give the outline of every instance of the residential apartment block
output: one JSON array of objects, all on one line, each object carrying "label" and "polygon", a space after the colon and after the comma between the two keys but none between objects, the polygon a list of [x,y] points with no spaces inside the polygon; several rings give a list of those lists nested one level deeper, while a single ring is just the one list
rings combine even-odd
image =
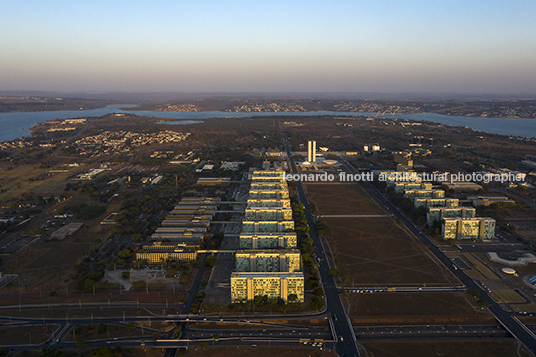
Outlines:
[{"label": "residential apartment block", "polygon": [[268,207],[248,207],[245,211],[245,219],[248,220],[292,220],[292,208]]},{"label": "residential apartment block", "polygon": [[425,208],[432,207],[444,207],[451,208],[458,207],[459,203],[459,199],[443,198],[415,198],[414,201],[414,205],[416,208],[425,207]]},{"label": "residential apartment block", "polygon": [[427,222],[430,226],[438,222],[441,222],[443,218],[474,218],[476,215],[476,209],[471,207],[446,208],[444,207],[429,207],[427,210]]},{"label": "residential apartment block", "polygon": [[288,249],[297,247],[297,234],[293,232],[283,232],[281,233],[241,233],[239,237],[239,245],[240,249],[257,249],[284,248]]},{"label": "residential apartment block", "polygon": [[399,194],[403,194],[405,190],[432,190],[432,184],[430,183],[415,183],[410,182],[410,183],[405,182],[403,183],[396,183],[394,184],[395,192]]},{"label": "residential apartment block", "polygon": [[235,272],[294,272],[300,270],[300,251],[296,249],[291,250],[240,250],[236,252],[235,259]]},{"label": "residential apartment block", "polygon": [[418,198],[445,198],[445,191],[443,190],[421,189],[423,190],[414,190],[410,189],[412,190],[404,190],[404,196],[413,200],[413,199]]},{"label": "residential apartment block", "polygon": [[290,199],[254,199],[251,198],[247,199],[247,207],[273,207],[290,208],[291,204]]},{"label": "residential apartment block", "polygon": [[243,224],[242,232],[247,233],[267,233],[286,232],[294,230],[294,220],[279,220],[245,220],[241,223]]},{"label": "residential apartment block", "polygon": [[444,218],[442,222],[442,235],[443,239],[469,239],[490,240],[495,238],[495,227],[496,223],[494,219],[490,218],[482,218]]},{"label": "residential apartment block", "polygon": [[270,299],[275,299],[280,298],[288,302],[304,302],[304,276],[302,272],[287,273],[283,272],[236,272],[231,274],[231,302],[241,302],[253,300],[255,296],[266,296]]}]

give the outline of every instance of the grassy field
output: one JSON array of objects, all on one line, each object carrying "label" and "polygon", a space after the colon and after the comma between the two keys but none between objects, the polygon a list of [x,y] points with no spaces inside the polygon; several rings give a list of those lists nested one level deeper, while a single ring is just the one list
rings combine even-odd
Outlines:
[{"label": "grassy field", "polygon": [[361,341],[360,344],[366,348],[369,357],[427,357],[431,356],[450,357],[473,357],[510,356],[529,357],[534,355],[523,346],[520,347],[518,352],[519,342],[512,338],[505,338],[503,339],[473,339],[451,340],[418,340],[396,341]]},{"label": "grassy field", "polygon": [[480,308],[472,304],[477,301],[467,293],[381,293],[369,294],[365,293],[359,294],[349,294],[343,299],[353,325],[409,324],[434,324],[438,323],[451,324],[478,324],[493,323],[493,318],[487,310]]}]

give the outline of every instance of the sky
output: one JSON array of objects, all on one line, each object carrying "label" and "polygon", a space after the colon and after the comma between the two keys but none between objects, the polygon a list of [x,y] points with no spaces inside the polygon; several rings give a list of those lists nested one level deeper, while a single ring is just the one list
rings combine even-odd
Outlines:
[{"label": "sky", "polygon": [[93,0],[83,1],[61,0],[0,0],[0,91],[26,90],[96,92],[348,92],[415,93],[475,93],[536,95],[536,0],[429,0],[425,1],[383,0],[308,0],[237,1],[177,0],[144,1],[138,0]]}]

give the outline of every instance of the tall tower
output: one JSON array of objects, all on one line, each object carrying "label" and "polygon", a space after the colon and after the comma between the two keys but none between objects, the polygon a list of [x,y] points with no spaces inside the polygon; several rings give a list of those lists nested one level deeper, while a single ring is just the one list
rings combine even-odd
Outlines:
[{"label": "tall tower", "polygon": [[307,161],[310,162],[316,162],[316,141],[308,141],[308,157]]}]

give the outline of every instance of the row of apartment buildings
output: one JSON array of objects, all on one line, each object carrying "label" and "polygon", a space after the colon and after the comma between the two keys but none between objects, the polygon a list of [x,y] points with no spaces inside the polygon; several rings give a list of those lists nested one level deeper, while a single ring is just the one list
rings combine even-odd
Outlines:
[{"label": "row of apartment buildings", "polygon": [[257,296],[266,296],[270,299],[280,299],[293,302],[304,302],[304,276],[301,270],[301,259],[299,250],[295,249],[297,245],[297,237],[294,231],[294,226],[288,188],[285,178],[285,171],[272,171],[254,171],[251,177],[252,180],[242,225],[242,231],[239,236],[239,249],[235,255],[235,269],[231,276],[231,299],[232,303],[250,301]]},{"label": "row of apartment buildings", "polygon": [[[472,207],[459,206],[459,199],[445,198],[445,190],[433,189],[431,183],[422,182],[421,178],[417,175],[412,176],[410,180],[392,173],[392,179],[387,180],[388,187],[393,187],[396,193],[402,194],[413,201],[416,208],[426,207],[426,220],[430,226],[441,222],[441,232],[443,239],[470,239],[489,240],[495,238],[495,220],[491,218],[476,217],[476,209]],[[479,201],[477,197],[468,197],[476,207],[475,201]],[[389,176],[389,173],[382,173]]]}]

